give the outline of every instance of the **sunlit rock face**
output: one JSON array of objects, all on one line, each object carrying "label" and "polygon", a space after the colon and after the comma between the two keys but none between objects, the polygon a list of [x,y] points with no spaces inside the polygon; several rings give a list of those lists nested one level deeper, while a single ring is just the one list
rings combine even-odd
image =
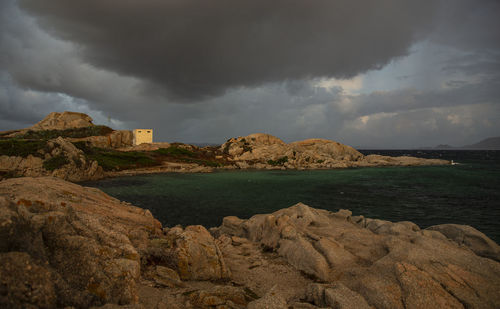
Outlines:
[{"label": "sunlit rock face", "polygon": [[[39,141],[44,144],[37,150],[32,153],[25,156],[21,155],[10,156],[4,155],[0,155],[0,170],[15,176],[27,176],[31,177],[52,176],[71,181],[95,180],[104,177],[104,172],[97,162],[89,158],[79,149],[72,143],[66,139],[59,137],[48,141]],[[29,141],[23,141],[27,144],[32,143]]]},{"label": "sunlit rock face", "polygon": [[93,119],[89,116],[83,113],[79,113],[75,112],[66,111],[62,113],[53,112],[48,115],[42,120],[28,129],[35,130],[63,130],[73,128],[80,128],[94,125],[92,124]]},{"label": "sunlit rock face", "polygon": [[310,139],[294,142],[287,144],[280,139],[268,134],[259,133],[241,137],[228,139],[219,149],[228,156],[238,168],[277,169],[318,169],[381,166],[435,165],[450,164],[445,160],[435,160],[410,157],[397,157],[379,156],[375,155],[365,156],[352,147],[334,141],[323,139]]},{"label": "sunlit rock face", "polygon": [[[396,222],[368,219],[361,216],[352,217],[350,211],[342,210],[336,213],[313,208],[300,204],[268,214],[257,215],[245,221],[231,216],[223,220],[223,225],[214,232],[224,235],[231,235],[257,243],[267,250],[275,252],[295,268],[326,284],[322,286],[309,286],[306,299],[318,306],[335,306],[336,302],[356,301],[356,308],[368,308],[367,304],[379,308],[420,308],[424,306],[432,307],[439,303],[439,308],[494,307],[500,305],[500,297],[497,292],[500,287],[500,264],[496,261],[499,257],[497,252],[491,260],[492,249],[486,253],[484,248],[479,251],[483,257],[475,254],[479,243],[488,243],[493,247],[499,247],[488,238],[469,226],[460,229],[468,231],[467,235],[481,235],[482,240],[467,242],[458,245],[437,230],[452,230],[444,227],[431,228],[422,231],[418,226],[410,222]],[[447,232],[451,237],[458,233]]]},{"label": "sunlit rock face", "polygon": [[0,307],[85,307],[135,304],[147,308],[354,308],[496,308],[500,306],[500,269],[498,244],[470,226],[454,225],[441,225],[422,230],[413,222],[392,222],[355,216],[348,210],[333,212],[312,208],[301,203],[269,214],[260,214],[247,219],[227,216],[220,227],[208,229],[202,226],[163,227],[148,211],[117,200],[96,189],[83,187],[54,177],[4,179],[0,184]]}]

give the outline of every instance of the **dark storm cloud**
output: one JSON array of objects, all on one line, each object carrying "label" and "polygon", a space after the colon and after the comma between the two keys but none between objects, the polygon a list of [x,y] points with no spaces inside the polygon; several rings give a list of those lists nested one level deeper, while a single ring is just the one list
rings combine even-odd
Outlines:
[{"label": "dark storm cloud", "polygon": [[178,99],[194,100],[224,93],[227,89],[242,86],[256,86],[269,82],[317,77],[351,77],[371,69],[379,68],[395,57],[404,55],[417,36],[429,28],[433,17],[435,1],[403,1],[399,0],[361,1],[345,0],[341,1],[265,0],[240,1],[228,0],[203,1],[189,0],[149,0],[145,1],[103,0],[74,1],[60,0],[19,0],[23,8],[38,18],[45,30],[58,37],[76,43],[86,61],[97,67],[146,80],[153,84],[150,89],[163,90]]}]

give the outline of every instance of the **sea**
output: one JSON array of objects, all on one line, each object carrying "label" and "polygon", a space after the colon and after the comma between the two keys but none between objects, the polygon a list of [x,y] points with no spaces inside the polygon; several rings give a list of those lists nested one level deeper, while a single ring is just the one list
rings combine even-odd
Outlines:
[{"label": "sea", "polygon": [[450,223],[471,225],[500,244],[500,150],[360,150],[364,155],[377,154],[395,156],[405,155],[426,158],[437,158],[455,161],[456,165],[407,167],[379,167],[300,171],[294,170],[238,170],[191,174],[173,173],[128,176],[83,183],[81,184],[98,188],[112,196],[149,210],[164,226],[187,225],[202,225],[208,228],[221,225],[224,216],[248,218],[256,214],[270,213],[301,202],[312,207],[330,210],[349,209],[355,215],[392,221],[411,221],[424,228],[434,225]]}]

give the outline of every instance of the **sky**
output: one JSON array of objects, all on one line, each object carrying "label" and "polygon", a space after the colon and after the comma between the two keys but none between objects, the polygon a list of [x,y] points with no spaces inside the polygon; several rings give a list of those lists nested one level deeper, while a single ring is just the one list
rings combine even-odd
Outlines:
[{"label": "sky", "polygon": [[359,148],[413,148],[446,144],[457,146],[471,144],[500,134],[500,0],[388,0],[366,1],[344,0],[211,0],[0,0],[0,130],[18,129],[33,125],[51,112],[74,111],[90,114],[96,124],[104,124],[116,129],[153,128],[155,141],[209,143],[222,143],[229,138],[259,132],[272,134],[288,142],[310,138],[327,138]]}]

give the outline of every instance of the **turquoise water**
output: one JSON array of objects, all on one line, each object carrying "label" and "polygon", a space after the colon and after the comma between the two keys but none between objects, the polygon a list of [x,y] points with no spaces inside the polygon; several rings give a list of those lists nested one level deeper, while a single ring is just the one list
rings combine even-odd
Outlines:
[{"label": "turquoise water", "polygon": [[228,171],[205,174],[182,174],[174,173],[113,178],[85,184],[97,187],[117,198],[148,209],[166,226],[199,224],[209,227],[220,225],[224,216],[234,215],[244,219],[259,213],[267,213],[302,202],[313,207],[336,211],[342,208],[350,210],[356,215],[393,221],[410,220],[424,228],[434,224],[451,223],[472,225],[496,241],[500,243],[500,164],[489,164],[476,160],[453,166],[361,168],[355,169],[308,171]]}]

